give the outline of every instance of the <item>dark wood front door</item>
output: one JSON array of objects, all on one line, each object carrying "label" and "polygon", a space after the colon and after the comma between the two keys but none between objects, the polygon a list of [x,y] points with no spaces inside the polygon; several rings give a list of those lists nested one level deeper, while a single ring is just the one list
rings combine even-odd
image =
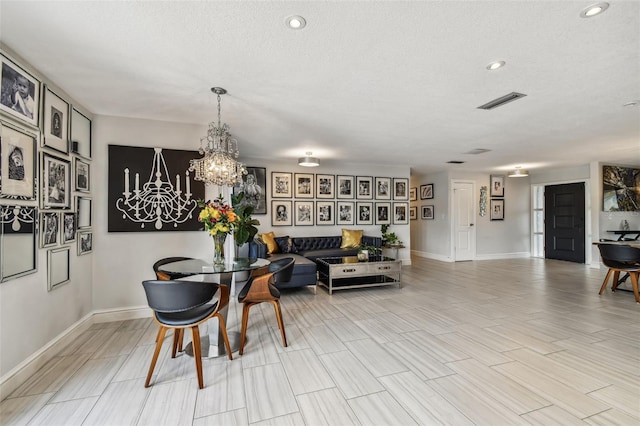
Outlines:
[{"label": "dark wood front door", "polygon": [[574,184],[552,185],[545,187],[545,258],[563,260],[581,263],[585,263],[585,183],[572,183]]}]

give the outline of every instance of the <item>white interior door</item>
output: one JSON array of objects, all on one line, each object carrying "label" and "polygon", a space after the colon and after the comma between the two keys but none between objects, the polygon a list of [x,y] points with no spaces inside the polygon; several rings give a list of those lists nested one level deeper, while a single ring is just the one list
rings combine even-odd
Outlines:
[{"label": "white interior door", "polygon": [[453,257],[455,261],[466,261],[475,259],[476,242],[475,221],[475,205],[474,200],[475,186],[475,182],[452,182],[453,194],[452,198],[453,202],[452,211],[453,216],[452,220],[453,232]]}]

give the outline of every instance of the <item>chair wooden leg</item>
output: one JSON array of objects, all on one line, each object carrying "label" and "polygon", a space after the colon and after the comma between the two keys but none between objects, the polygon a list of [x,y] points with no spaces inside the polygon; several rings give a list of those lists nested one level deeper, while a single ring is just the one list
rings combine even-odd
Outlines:
[{"label": "chair wooden leg", "polygon": [[164,339],[167,328],[161,326],[157,336],[156,348],[151,362],[147,377],[145,383],[145,387],[149,387],[151,378],[161,349]]},{"label": "chair wooden leg", "polygon": [[637,272],[630,272],[630,275],[634,294],[636,302],[636,303],[640,303],[640,298],[638,281],[639,273]]},{"label": "chair wooden leg", "polygon": [[606,288],[608,281],[613,271],[612,269],[608,269],[608,271],[606,275],[598,295],[602,295],[602,294]]},{"label": "chair wooden leg", "polygon": [[224,341],[229,360],[233,360],[233,358],[229,340],[226,328],[226,324],[222,315],[218,313],[218,314],[215,315],[218,317],[220,330]]},{"label": "chair wooden leg", "polygon": [[239,350],[239,355],[243,355],[247,329],[248,325],[248,317],[250,305],[244,302],[243,307],[241,331]]},{"label": "chair wooden leg", "polygon": [[180,332],[178,342],[177,351],[179,352],[183,352],[183,347],[184,333],[184,329],[180,329]]},{"label": "chair wooden leg", "polygon": [[175,358],[176,354],[178,350],[178,345],[179,343],[182,339],[182,329],[176,329],[178,328],[174,329],[174,333],[172,345],[172,349],[171,358]]},{"label": "chair wooden leg", "polygon": [[201,346],[199,331],[198,325],[191,327],[192,335],[193,356],[195,361],[198,381],[199,389],[203,389],[204,388],[202,367]]},{"label": "chair wooden leg", "polygon": [[286,333],[285,332],[281,309],[280,305],[279,300],[275,300],[271,302],[273,304],[275,311],[279,328],[280,329],[283,346],[283,347],[287,347]]},{"label": "chair wooden leg", "polygon": [[614,273],[614,275],[611,290],[612,288],[612,292],[615,292],[617,288],[620,277],[620,271],[618,270],[617,269]]}]

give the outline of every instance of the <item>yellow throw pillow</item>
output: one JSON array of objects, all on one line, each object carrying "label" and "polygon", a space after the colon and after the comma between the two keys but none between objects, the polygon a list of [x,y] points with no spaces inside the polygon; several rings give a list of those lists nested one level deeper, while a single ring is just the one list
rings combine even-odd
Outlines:
[{"label": "yellow throw pillow", "polygon": [[267,246],[267,253],[269,254],[278,253],[279,251],[279,247],[275,240],[275,236],[274,232],[270,232],[268,233],[264,233],[259,235],[262,240]]},{"label": "yellow throw pillow", "polygon": [[355,248],[361,245],[362,238],[363,234],[363,230],[354,230],[342,229],[342,240],[340,248]]}]

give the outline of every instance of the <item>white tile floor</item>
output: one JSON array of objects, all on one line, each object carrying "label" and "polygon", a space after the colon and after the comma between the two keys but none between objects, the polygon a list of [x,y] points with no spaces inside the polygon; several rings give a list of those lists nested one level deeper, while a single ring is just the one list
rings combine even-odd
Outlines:
[{"label": "white tile floor", "polygon": [[[271,306],[252,308],[245,355],[204,361],[205,389],[198,391],[193,359],[183,354],[174,359],[167,356],[171,337],[167,339],[150,388],[143,387],[157,329],[150,318],[95,325],[0,404],[0,425],[61,425],[436,425],[590,424],[599,425],[640,425],[640,307],[629,292],[597,294],[606,271],[571,263],[533,259],[445,263],[415,258],[412,266],[404,268],[402,289],[391,287],[342,291],[330,296],[320,287],[316,295],[309,289],[287,292],[282,297],[285,323],[290,346],[283,349]],[[229,316],[228,329],[239,331],[239,309],[233,301]]]}]

